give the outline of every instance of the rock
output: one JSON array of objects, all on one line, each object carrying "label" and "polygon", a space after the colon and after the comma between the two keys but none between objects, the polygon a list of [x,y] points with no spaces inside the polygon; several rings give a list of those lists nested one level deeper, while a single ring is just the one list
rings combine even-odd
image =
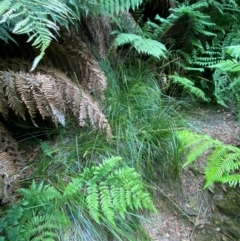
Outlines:
[{"label": "rock", "polygon": [[239,240],[240,236],[240,224],[237,222],[233,220],[228,220],[224,221],[220,227],[221,231],[222,231],[227,234],[235,240]]},{"label": "rock", "polygon": [[230,216],[234,218],[237,218],[240,214],[240,194],[236,191],[233,189],[229,189],[226,194],[221,192],[217,193],[213,196],[213,200],[216,206],[220,212],[228,216]]},{"label": "rock", "polygon": [[202,227],[196,227],[195,232],[194,239],[192,240],[197,241],[218,241],[222,240],[221,238],[221,234],[220,234],[218,229],[211,226],[208,226],[206,225]]},{"label": "rock", "polygon": [[212,217],[212,222],[220,231],[223,234],[231,240],[240,240],[240,224],[238,220],[237,219],[229,218],[220,214],[221,213],[215,213]]}]

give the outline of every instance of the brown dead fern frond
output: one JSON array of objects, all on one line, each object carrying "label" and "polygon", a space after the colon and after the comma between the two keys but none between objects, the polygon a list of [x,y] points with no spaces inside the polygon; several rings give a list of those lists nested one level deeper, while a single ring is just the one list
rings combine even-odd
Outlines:
[{"label": "brown dead fern frond", "polygon": [[42,60],[45,65],[60,69],[65,73],[73,80],[78,79],[74,82],[78,82],[86,90],[90,93],[101,100],[105,99],[104,98],[104,91],[107,86],[107,80],[104,73],[100,68],[97,62],[90,51],[87,46],[77,34],[75,31],[71,30],[70,33],[66,31],[61,31],[61,36],[60,43],[53,42],[48,48],[46,57]]},{"label": "brown dead fern frond", "polygon": [[16,190],[17,187],[16,184],[18,182],[19,178],[19,176],[16,168],[14,164],[14,158],[9,154],[5,152],[0,152],[0,200],[1,198],[2,202],[6,202],[13,198],[13,194],[14,190]]},{"label": "brown dead fern frond", "polygon": [[[34,124],[37,125],[35,122],[36,114],[39,113],[43,119],[50,118],[56,125],[59,123],[65,126],[66,109],[70,110],[79,121],[79,125],[83,127],[86,126],[90,122],[93,128],[104,130],[109,137],[111,135],[110,126],[98,103],[94,100],[92,96],[82,89],[78,85],[74,83],[66,76],[57,70],[51,69],[44,69],[49,74],[42,74],[38,73],[36,74],[20,72],[16,73],[11,71],[0,71],[0,83],[3,87],[2,91],[4,100],[0,105],[3,106],[0,110],[1,113],[8,108],[12,109],[16,115],[20,115],[24,120],[27,113],[29,114]],[[8,116],[5,112],[3,116]]]},{"label": "brown dead fern frond", "polygon": [[18,150],[18,146],[15,140],[11,137],[10,133],[6,130],[2,124],[0,122],[0,199],[2,199],[2,202],[8,202],[14,199],[15,195],[14,192],[19,187],[18,183],[20,179],[24,178],[25,174],[22,170],[25,165],[25,161],[21,156]]}]

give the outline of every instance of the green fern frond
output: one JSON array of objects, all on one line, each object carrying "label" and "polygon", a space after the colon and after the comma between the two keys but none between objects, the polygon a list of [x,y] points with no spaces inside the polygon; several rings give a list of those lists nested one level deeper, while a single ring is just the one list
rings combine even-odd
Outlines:
[{"label": "green fern frond", "polygon": [[205,176],[206,182],[204,188],[207,188],[215,182],[220,182],[227,183],[230,185],[235,186],[238,184],[240,185],[239,173],[240,167],[240,149],[236,147],[228,145],[223,144],[221,141],[212,139],[210,136],[204,135],[198,135],[186,130],[184,131],[179,131],[178,134],[180,142],[180,146],[179,151],[187,153],[186,160],[183,166],[189,165],[197,159],[201,155],[208,150],[209,152],[207,159],[207,164],[205,168]]},{"label": "green fern frond", "polygon": [[112,192],[110,192],[110,187],[104,182],[102,182],[99,184],[100,198],[101,209],[104,215],[111,223],[115,225],[115,223],[114,216],[115,216],[113,203],[112,198]]},{"label": "green fern frond", "polygon": [[65,197],[67,196],[71,196],[76,193],[80,190],[82,186],[84,181],[83,178],[74,178],[74,180],[73,178],[69,184],[68,184],[64,190],[63,195]]},{"label": "green fern frond", "polygon": [[98,3],[103,9],[112,14],[115,13],[117,14],[126,10],[127,12],[130,8],[134,10],[144,1],[142,0],[98,0]]},{"label": "green fern frond", "polygon": [[115,40],[115,46],[117,47],[121,46],[125,44],[130,44],[135,48],[137,52],[144,54],[145,54],[159,58],[161,57],[166,58],[166,53],[167,51],[165,46],[161,43],[155,40],[151,39],[145,38],[139,35],[128,33],[130,34],[119,34]]},{"label": "green fern frond", "polygon": [[100,213],[99,196],[99,188],[97,183],[92,183],[90,182],[87,188],[87,194],[86,201],[89,211],[90,216],[98,223],[100,223]]},{"label": "green fern frond", "polygon": [[[121,157],[113,157],[104,160],[101,164],[83,169],[83,172],[76,177],[71,179],[67,186],[64,180],[59,190],[52,186],[43,182],[38,183],[34,182],[28,189],[24,188],[19,190],[23,197],[21,201],[8,210],[5,217],[0,219],[0,237],[7,237],[7,240],[14,240],[17,236],[19,241],[32,240],[36,241],[41,240],[49,240],[53,241],[57,239],[60,232],[64,232],[71,222],[71,217],[76,212],[75,205],[82,209],[81,212],[96,225],[107,225],[111,227],[117,235],[124,235],[118,226],[120,217],[123,220],[136,218],[134,212],[140,209],[155,211],[155,209],[149,193],[145,191],[145,187],[140,177],[133,168],[128,167],[120,163]],[[131,228],[127,224],[126,228]]]},{"label": "green fern frond", "polygon": [[57,33],[59,29],[58,24],[65,27],[68,23],[68,21],[71,22],[71,18],[74,18],[75,16],[72,10],[63,2],[56,0],[50,2],[37,0],[31,1],[26,0],[16,1],[9,0],[1,2],[0,8],[1,16],[0,20],[0,24],[7,24],[11,23],[14,27],[8,30],[16,34],[27,34],[29,37],[27,42],[32,42],[32,45],[40,50],[40,54],[36,57],[33,63],[31,71],[33,70],[44,55],[46,49],[50,44],[51,40],[56,38],[53,33]]},{"label": "green fern frond", "polygon": [[7,211],[5,217],[0,220],[0,224],[2,222],[3,226],[0,230],[0,236],[3,235],[6,237],[6,240],[20,240],[18,241],[32,240],[36,241],[41,240],[50,240],[54,241],[57,239],[59,230],[63,227],[69,225],[69,219],[66,214],[62,212],[61,205],[63,205],[62,196],[54,187],[41,183],[37,184],[33,182],[29,189],[20,189],[19,192],[23,195],[22,200],[15,204],[10,207]]},{"label": "green fern frond", "polygon": [[89,168],[85,168],[83,172],[80,176],[80,178],[73,179],[68,185],[64,191],[64,197],[78,193],[83,190],[88,210],[91,217],[99,224],[104,217],[108,221],[113,225],[115,225],[115,217],[119,214],[123,219],[128,213],[129,209],[133,210],[144,209],[155,211],[150,195],[145,189],[140,177],[133,168],[127,167],[121,167],[120,163],[121,157],[111,157],[113,158],[106,159],[100,164]]},{"label": "green fern frond", "polygon": [[228,176],[224,176],[219,178],[218,181],[224,183],[228,183],[231,187],[235,187],[240,183],[239,179],[240,181],[240,174],[232,174],[231,176],[227,175]]},{"label": "green fern frond", "polygon": [[4,42],[8,43],[9,40],[15,43],[16,45],[17,43],[14,39],[9,33],[7,26],[3,26],[6,24],[2,24],[1,26],[0,24],[0,40],[1,38]]},{"label": "green fern frond", "polygon": [[51,241],[55,241],[56,240],[58,236],[56,231],[61,229],[60,228],[53,220],[57,218],[55,216],[51,216],[45,213],[41,217],[40,215],[36,216],[33,216],[31,220],[29,220],[26,226],[28,238],[27,240],[36,241],[47,240]]},{"label": "green fern frond", "polygon": [[209,66],[207,67],[212,68],[216,68],[221,69],[221,71],[231,72],[235,73],[233,72],[240,72],[240,63],[236,60],[223,60],[216,64]]},{"label": "green fern frond", "polygon": [[57,191],[54,187],[47,185],[44,184],[44,182],[39,183],[38,185],[34,182],[33,182],[29,189],[26,189],[22,188],[18,190],[28,201],[30,203],[34,206],[37,205],[35,206],[41,205],[45,203],[49,203],[50,202],[56,198],[60,200],[62,196],[60,192]]},{"label": "green fern frond", "polygon": [[189,79],[184,77],[180,77],[176,72],[174,75],[170,75],[168,76],[173,82],[178,84],[180,85],[189,92],[193,94],[197,97],[205,101],[209,101],[208,100],[206,97],[204,92],[200,89],[194,86],[194,83]]},{"label": "green fern frond", "polygon": [[9,9],[10,5],[11,5],[11,1],[7,0],[3,0],[2,2],[1,0],[0,7],[0,16]]}]

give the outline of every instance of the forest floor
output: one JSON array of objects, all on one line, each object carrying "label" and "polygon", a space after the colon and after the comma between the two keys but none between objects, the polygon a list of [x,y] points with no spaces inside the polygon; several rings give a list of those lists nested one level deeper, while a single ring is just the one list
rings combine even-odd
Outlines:
[{"label": "forest floor", "polygon": [[[157,188],[157,201],[156,205],[159,212],[151,215],[149,222],[144,222],[144,226],[154,241],[202,241],[215,240],[220,241],[235,240],[227,234],[223,232],[213,223],[211,219],[213,212],[218,212],[209,196],[209,191],[203,190],[204,180],[203,169],[206,161],[200,159],[197,163],[198,167],[197,169],[190,166],[186,168],[181,172],[179,181],[172,183],[164,183]],[[227,144],[235,146],[239,146],[240,142],[240,124],[236,120],[236,115],[228,109],[219,106],[207,107],[200,106],[188,112],[187,112],[189,127],[200,133],[209,134],[213,139],[218,139]],[[209,226],[210,237],[206,233]]]}]

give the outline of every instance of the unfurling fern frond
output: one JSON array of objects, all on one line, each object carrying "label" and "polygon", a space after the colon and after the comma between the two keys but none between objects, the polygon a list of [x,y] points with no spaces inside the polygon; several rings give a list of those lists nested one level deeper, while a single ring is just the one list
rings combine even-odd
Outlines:
[{"label": "unfurling fern frond", "polygon": [[234,146],[226,145],[220,141],[212,139],[209,135],[198,135],[186,130],[178,132],[178,136],[180,141],[180,151],[186,153],[186,160],[183,166],[189,165],[202,155],[207,151],[209,152],[207,160],[207,164],[205,168],[205,177],[206,181],[205,188],[209,187],[211,185],[215,182],[227,183],[231,186],[236,186],[238,183],[240,186],[240,177],[239,173],[240,167],[240,149]]},{"label": "unfurling fern frond", "polygon": [[173,82],[178,84],[182,86],[185,90],[192,94],[193,94],[197,97],[205,101],[209,101],[208,100],[206,97],[204,92],[200,89],[194,86],[194,82],[189,79],[184,77],[180,77],[176,72],[175,75],[170,75],[168,76]]},{"label": "unfurling fern frond", "polygon": [[156,57],[157,58],[163,57],[164,58],[166,57],[166,53],[167,51],[165,46],[161,43],[155,40],[147,38],[145,38],[139,35],[133,34],[119,34],[116,39],[115,42],[115,46],[117,47],[121,46],[125,44],[130,44],[140,53],[145,54]]},{"label": "unfurling fern frond", "polygon": [[34,124],[36,125],[35,121],[36,113],[39,112],[43,119],[50,117],[57,126],[58,122],[65,126],[66,108],[70,109],[75,117],[79,120],[79,124],[83,127],[87,125],[87,120],[89,120],[94,129],[100,129],[105,130],[108,136],[111,136],[109,123],[108,122],[99,105],[90,95],[75,84],[63,74],[58,72],[57,70],[52,70],[53,75],[41,74],[30,74],[21,72],[17,73],[10,71],[0,71],[0,77],[1,89],[0,93],[2,93],[1,99],[2,101],[0,111],[6,118],[8,113],[5,111],[9,108],[12,109],[15,113],[23,118],[25,118],[26,113],[28,112]]}]

